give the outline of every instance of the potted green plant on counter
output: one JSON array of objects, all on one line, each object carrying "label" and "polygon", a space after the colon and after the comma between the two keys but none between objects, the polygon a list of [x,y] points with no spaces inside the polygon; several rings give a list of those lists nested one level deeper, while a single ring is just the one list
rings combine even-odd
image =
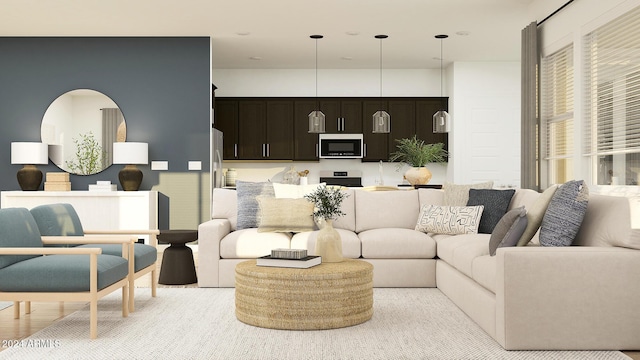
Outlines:
[{"label": "potted green plant on counter", "polygon": [[439,163],[446,162],[448,157],[448,152],[444,148],[444,143],[437,143],[427,144],[415,135],[411,138],[396,139],[396,151],[391,153],[390,161],[395,162],[399,162],[397,169],[398,171],[405,164],[411,167],[405,172],[404,177],[411,185],[421,185],[426,184],[430,181],[432,174],[426,165],[430,163]]}]

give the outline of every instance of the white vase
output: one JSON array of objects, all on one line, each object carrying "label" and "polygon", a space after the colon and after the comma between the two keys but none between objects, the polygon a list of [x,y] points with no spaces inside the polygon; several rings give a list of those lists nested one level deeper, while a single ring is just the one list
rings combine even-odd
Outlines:
[{"label": "white vase", "polygon": [[308,185],[308,178],[306,177],[300,177],[299,180],[299,184],[302,185]]},{"label": "white vase", "polygon": [[322,263],[335,263],[343,261],[342,248],[342,241],[340,235],[332,226],[332,220],[326,220],[318,233],[315,246],[315,255],[322,256]]},{"label": "white vase", "polygon": [[422,185],[426,184],[430,181],[432,177],[432,173],[425,167],[411,167],[405,172],[404,177],[411,185]]}]

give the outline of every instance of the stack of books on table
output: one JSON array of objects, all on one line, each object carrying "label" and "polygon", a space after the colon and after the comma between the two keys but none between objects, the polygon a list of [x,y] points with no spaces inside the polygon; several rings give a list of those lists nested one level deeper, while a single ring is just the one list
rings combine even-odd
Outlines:
[{"label": "stack of books on table", "polygon": [[96,184],[89,184],[88,189],[90,191],[117,191],[117,185],[115,184],[111,184],[111,181],[97,181]]},{"label": "stack of books on table", "polygon": [[321,256],[307,256],[307,250],[301,249],[273,249],[270,255],[261,257],[256,260],[256,265],[261,266],[277,267],[300,268],[309,268],[321,264]]},{"label": "stack of books on table", "polygon": [[69,173],[63,172],[46,172],[46,179],[44,185],[44,191],[71,191],[71,184],[69,178]]}]

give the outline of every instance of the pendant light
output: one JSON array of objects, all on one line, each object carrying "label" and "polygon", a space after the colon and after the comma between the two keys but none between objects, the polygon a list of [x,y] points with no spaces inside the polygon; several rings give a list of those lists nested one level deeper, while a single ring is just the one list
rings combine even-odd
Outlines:
[{"label": "pendant light", "polygon": [[[448,133],[450,129],[450,115],[443,109],[436,112],[433,116],[433,133]],[[449,38],[448,35],[436,35],[435,38],[440,40],[441,47],[440,62],[440,95],[442,98],[443,78],[443,50],[442,52],[443,44],[443,39]]]},{"label": "pendant light", "polygon": [[318,40],[323,38],[323,35],[311,35],[310,38],[315,40],[315,78],[316,106],[316,110],[312,111],[308,116],[309,120],[309,133],[325,133],[325,115],[319,110],[318,91]]},{"label": "pendant light", "polygon": [[[390,116],[385,110],[379,110],[373,114],[373,122],[372,133],[390,133]],[[380,108],[382,108],[382,40],[389,37],[386,35],[376,35],[375,38],[380,40],[380,99]]]}]

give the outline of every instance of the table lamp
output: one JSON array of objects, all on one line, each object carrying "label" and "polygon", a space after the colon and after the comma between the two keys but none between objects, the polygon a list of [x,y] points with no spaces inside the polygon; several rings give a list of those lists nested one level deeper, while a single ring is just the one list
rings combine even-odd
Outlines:
[{"label": "table lamp", "polygon": [[37,169],[36,164],[48,164],[48,146],[46,143],[36,142],[11,142],[11,164],[22,164],[25,166],[17,172],[17,179],[20,186],[23,191],[37,191],[42,183],[43,175],[41,170]]},{"label": "table lamp", "polygon": [[135,164],[148,164],[148,144],[139,142],[117,142],[113,144],[113,164],[125,164],[125,166],[119,173],[118,177],[123,190],[126,191],[135,191],[139,190],[143,175],[142,171],[137,168]]}]

